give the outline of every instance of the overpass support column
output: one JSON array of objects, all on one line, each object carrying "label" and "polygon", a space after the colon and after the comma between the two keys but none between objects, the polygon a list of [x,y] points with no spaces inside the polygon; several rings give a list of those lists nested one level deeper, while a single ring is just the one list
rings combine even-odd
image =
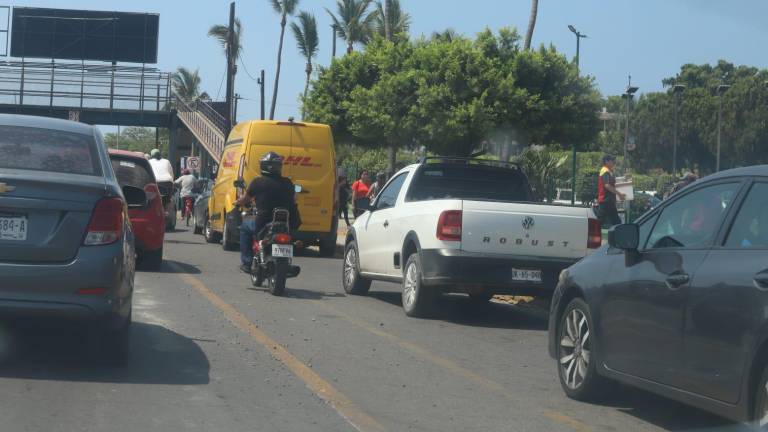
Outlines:
[{"label": "overpass support column", "polygon": [[178,154],[178,118],[175,112],[172,116],[171,123],[169,131],[169,141],[168,158],[177,174],[180,174],[180,164]]}]

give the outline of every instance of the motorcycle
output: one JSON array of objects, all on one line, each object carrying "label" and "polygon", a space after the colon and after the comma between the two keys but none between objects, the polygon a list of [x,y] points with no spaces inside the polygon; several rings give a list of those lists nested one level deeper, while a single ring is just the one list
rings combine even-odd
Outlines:
[{"label": "motorcycle", "polygon": [[265,226],[257,235],[252,244],[254,255],[252,266],[251,280],[254,287],[262,287],[266,280],[268,290],[271,294],[277,296],[283,295],[287,279],[298,277],[301,268],[292,264],[294,249],[290,232],[289,211],[283,208],[278,208],[273,211],[273,221]]}]

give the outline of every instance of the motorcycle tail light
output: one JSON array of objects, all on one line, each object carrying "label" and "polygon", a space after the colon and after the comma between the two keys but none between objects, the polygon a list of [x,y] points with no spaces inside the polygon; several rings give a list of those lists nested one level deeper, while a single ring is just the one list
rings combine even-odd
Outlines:
[{"label": "motorcycle tail light", "polygon": [[252,244],[252,249],[254,253],[255,254],[259,254],[261,250],[261,245],[259,241],[254,241]]},{"label": "motorcycle tail light", "polygon": [[276,234],[273,238],[274,243],[283,245],[290,244],[291,242],[291,236],[288,234],[284,234],[280,233],[282,234]]}]

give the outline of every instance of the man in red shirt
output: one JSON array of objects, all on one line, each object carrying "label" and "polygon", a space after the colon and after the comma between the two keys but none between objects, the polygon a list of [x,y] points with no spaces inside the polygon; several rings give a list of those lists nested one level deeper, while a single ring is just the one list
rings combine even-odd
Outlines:
[{"label": "man in red shirt", "polygon": [[621,224],[616,205],[617,197],[623,201],[626,196],[615,188],[616,180],[613,171],[615,164],[615,157],[611,155],[605,155],[603,158],[603,166],[600,171],[598,181],[598,195],[599,217],[603,226],[609,228],[615,225]]},{"label": "man in red shirt", "polygon": [[353,205],[354,207],[353,212],[355,219],[365,212],[362,205],[364,200],[370,201],[368,197],[370,191],[370,187],[372,183],[368,170],[363,170],[360,175],[360,178],[352,184],[351,188],[353,193]]}]

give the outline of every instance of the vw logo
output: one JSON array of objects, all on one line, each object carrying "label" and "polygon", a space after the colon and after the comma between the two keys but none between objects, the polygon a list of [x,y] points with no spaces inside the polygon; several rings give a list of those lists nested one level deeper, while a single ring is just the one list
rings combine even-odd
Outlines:
[{"label": "vw logo", "polygon": [[528,216],[523,219],[522,225],[525,230],[529,230],[533,228],[535,224],[535,222],[533,218],[529,216]]}]

